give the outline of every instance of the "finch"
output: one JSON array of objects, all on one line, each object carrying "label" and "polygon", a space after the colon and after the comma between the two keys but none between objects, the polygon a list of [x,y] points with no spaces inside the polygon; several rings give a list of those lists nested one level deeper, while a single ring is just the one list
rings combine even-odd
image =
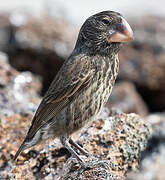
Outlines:
[{"label": "finch", "polygon": [[120,13],[112,11],[103,11],[88,18],[82,26],[79,33],[75,47],[72,53],[65,61],[63,65],[54,79],[39,106],[33,118],[31,126],[27,134],[25,139],[13,159],[16,160],[18,156],[22,151],[50,138],[60,138],[61,142],[80,163],[82,167],[86,166],[85,162],[81,159],[79,155],[72,147],[73,146],[80,150],[82,153],[87,154],[87,152],[70,138],[71,134],[80,129],[90,121],[94,119],[99,112],[100,112],[107,101],[110,95],[118,73],[119,65],[118,53],[123,43],[133,40],[133,32],[130,26]]}]

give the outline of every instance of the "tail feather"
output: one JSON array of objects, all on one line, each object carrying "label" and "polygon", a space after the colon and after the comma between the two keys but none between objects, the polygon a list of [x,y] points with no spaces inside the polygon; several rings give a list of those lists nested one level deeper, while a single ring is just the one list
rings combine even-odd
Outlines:
[{"label": "tail feather", "polygon": [[20,154],[25,148],[26,150],[26,146],[25,141],[24,141],[19,148],[15,155],[13,159],[13,162],[15,162]]},{"label": "tail feather", "polygon": [[41,135],[40,130],[38,131],[37,132],[34,136],[34,137],[31,138],[33,139],[29,139],[29,138],[28,134],[25,139],[19,148],[15,155],[13,159],[13,162],[15,162],[22,151],[35,145],[40,142],[41,136],[40,138]]}]

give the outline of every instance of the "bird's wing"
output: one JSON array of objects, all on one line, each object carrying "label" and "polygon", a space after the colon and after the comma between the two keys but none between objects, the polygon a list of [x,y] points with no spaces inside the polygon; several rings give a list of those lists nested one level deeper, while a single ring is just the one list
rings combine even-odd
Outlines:
[{"label": "bird's wing", "polygon": [[61,111],[71,102],[72,102],[77,95],[90,84],[91,80],[93,77],[95,72],[95,68],[91,65],[90,61],[84,58],[80,59],[82,60],[76,61],[72,61],[72,63],[65,63],[60,70],[47,92],[38,108],[32,122],[32,124],[30,128],[27,136],[28,138],[32,138],[37,131],[46,123],[51,119],[54,117]]}]

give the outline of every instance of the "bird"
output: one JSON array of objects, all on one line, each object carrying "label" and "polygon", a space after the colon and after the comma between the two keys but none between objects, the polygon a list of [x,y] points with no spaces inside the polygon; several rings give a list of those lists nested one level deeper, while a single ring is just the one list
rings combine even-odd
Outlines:
[{"label": "bird", "polygon": [[88,17],[80,29],[75,46],[71,54],[65,61],[49,87],[33,117],[31,125],[23,142],[15,155],[13,160],[16,161],[20,153],[24,150],[51,138],[59,138],[63,146],[68,149],[72,156],[76,158],[82,167],[86,167],[86,163],[72,147],[73,146],[86,155],[89,153],[82,147],[72,140],[71,134],[79,130],[91,121],[94,120],[108,100],[115,82],[119,69],[119,64],[118,53],[124,43],[129,42],[133,40],[133,32],[130,26],[123,16],[119,13],[114,11],[103,11]]}]

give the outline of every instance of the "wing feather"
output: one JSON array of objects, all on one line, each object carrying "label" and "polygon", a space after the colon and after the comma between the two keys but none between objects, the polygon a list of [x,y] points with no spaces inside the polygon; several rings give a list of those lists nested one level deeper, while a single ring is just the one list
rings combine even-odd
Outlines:
[{"label": "wing feather", "polygon": [[[77,62],[69,65],[65,64],[61,69],[52,83],[49,89],[38,108],[32,122],[32,124],[30,128],[27,136],[28,138],[32,138],[37,131],[46,123],[51,119],[54,117],[61,111],[70,103],[74,100],[74,98],[84,90],[90,83],[92,78],[93,78],[95,71],[89,60]],[[76,78],[75,74],[77,74]]]}]

